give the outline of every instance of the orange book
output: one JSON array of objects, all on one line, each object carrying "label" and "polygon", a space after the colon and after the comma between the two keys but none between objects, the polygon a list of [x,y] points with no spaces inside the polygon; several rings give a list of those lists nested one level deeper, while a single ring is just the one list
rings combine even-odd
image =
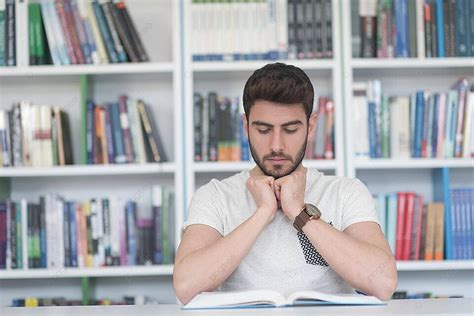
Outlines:
[{"label": "orange book", "polygon": [[424,260],[434,260],[434,243],[435,237],[436,211],[434,203],[428,203],[426,211],[426,221],[425,244],[425,251]]},{"label": "orange book", "polygon": [[444,258],[444,204],[442,203],[435,203],[435,207],[436,211],[435,210],[436,218],[435,228],[434,251],[434,260],[443,260]]}]

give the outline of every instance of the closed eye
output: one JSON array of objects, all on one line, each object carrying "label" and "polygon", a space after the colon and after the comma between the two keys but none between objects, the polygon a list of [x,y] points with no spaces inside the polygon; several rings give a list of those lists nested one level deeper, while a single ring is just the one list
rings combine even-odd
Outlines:
[{"label": "closed eye", "polygon": [[286,133],[291,134],[295,133],[298,129],[299,128],[285,128],[284,130]]},{"label": "closed eye", "polygon": [[267,129],[257,129],[260,134],[267,134],[269,133],[271,129],[269,128],[265,128]]}]

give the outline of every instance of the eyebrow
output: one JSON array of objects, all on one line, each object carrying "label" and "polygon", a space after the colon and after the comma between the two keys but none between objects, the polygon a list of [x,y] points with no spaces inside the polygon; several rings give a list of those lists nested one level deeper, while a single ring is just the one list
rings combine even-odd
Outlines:
[{"label": "eyebrow", "polygon": [[[298,120],[294,120],[285,123],[280,126],[285,127],[287,127],[293,125],[302,125],[303,123],[302,121]],[[253,124],[252,125],[271,127],[275,126],[274,125],[261,121],[255,121],[251,123]]]}]

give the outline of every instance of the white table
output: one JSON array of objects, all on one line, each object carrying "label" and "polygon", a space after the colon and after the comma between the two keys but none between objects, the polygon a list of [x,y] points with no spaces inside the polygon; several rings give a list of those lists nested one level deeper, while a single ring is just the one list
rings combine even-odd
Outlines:
[{"label": "white table", "polygon": [[383,306],[320,306],[287,308],[283,308],[208,310],[181,310],[181,306],[177,305],[156,305],[134,306],[79,306],[57,307],[17,308],[0,308],[0,316],[40,316],[57,316],[61,315],[68,316],[77,316],[88,315],[99,316],[103,315],[120,316],[130,315],[137,316],[187,315],[295,315],[403,315],[474,315],[474,299],[470,298],[463,298],[461,299],[431,299],[409,300],[397,300],[389,301],[387,305]]}]

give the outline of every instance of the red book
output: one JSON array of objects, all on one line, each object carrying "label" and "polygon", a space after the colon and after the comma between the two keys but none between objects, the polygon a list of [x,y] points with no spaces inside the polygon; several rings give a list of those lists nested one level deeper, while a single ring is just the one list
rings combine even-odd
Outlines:
[{"label": "red book", "polygon": [[406,193],[405,216],[404,226],[403,231],[403,248],[401,260],[409,260],[410,256],[410,252],[412,240],[412,234],[411,234],[413,226],[413,218],[415,203],[415,194],[411,192]]},{"label": "red book", "polygon": [[404,236],[403,232],[405,220],[405,215],[406,193],[399,192],[398,194],[397,192],[397,218],[396,235],[395,258],[397,260],[402,260],[403,246],[403,236]]},{"label": "red book", "polygon": [[423,211],[423,198],[421,195],[417,195],[418,210],[417,214],[417,218],[416,222],[417,224],[415,229],[416,229],[415,247],[414,260],[419,260],[420,258],[420,254],[422,235],[422,231]]}]

